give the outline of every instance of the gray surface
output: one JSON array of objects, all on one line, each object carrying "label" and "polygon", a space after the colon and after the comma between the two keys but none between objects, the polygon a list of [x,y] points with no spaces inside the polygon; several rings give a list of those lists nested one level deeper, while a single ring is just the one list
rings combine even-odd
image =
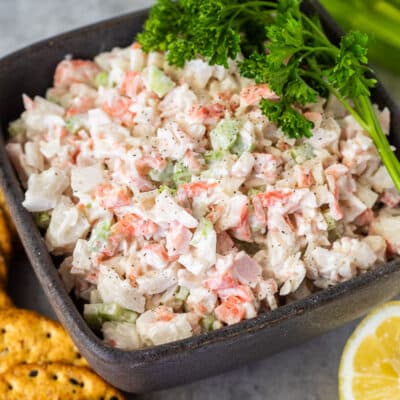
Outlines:
[{"label": "gray surface", "polygon": [[[275,400],[337,400],[337,371],[340,355],[344,344],[356,323],[352,323],[342,328],[265,360],[223,375],[177,388],[140,397],[140,399],[154,400],[158,399],[169,400],[193,399],[244,400],[268,399]],[[38,1],[26,0],[0,0],[0,56],[36,41],[63,31],[149,5],[152,1],[124,0],[42,0]],[[10,281],[10,290],[17,305],[35,309],[49,315],[53,315],[38,283],[24,257],[19,255],[20,262],[15,259]],[[400,100],[400,80],[391,74],[380,71],[380,75],[390,88],[395,91],[396,97]]]}]

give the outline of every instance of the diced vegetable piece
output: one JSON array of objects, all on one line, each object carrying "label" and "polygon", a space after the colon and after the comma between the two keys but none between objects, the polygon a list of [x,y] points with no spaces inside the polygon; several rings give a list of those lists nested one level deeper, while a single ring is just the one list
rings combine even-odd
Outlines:
[{"label": "diced vegetable piece", "polygon": [[138,314],[130,310],[124,309],[122,309],[121,314],[119,318],[119,320],[125,322],[134,323],[136,320],[138,316]]},{"label": "diced vegetable piece", "polygon": [[117,304],[113,303],[101,303],[97,304],[84,304],[84,317],[87,323],[94,329],[98,329],[102,326],[104,322],[108,321],[127,322],[133,323],[137,318],[137,313],[123,308]]},{"label": "diced vegetable piece", "polygon": [[17,119],[9,124],[8,131],[10,136],[13,138],[17,137],[24,134],[26,129],[24,121],[21,119]]},{"label": "diced vegetable piece", "polygon": [[65,124],[66,129],[72,134],[73,134],[77,133],[81,126],[81,124],[80,119],[75,116],[73,116],[66,119]]},{"label": "diced vegetable piece", "polygon": [[355,0],[322,0],[321,2],[328,10],[338,22],[342,28],[349,31],[359,29],[368,34],[372,39],[369,46],[368,54],[373,62],[390,69],[396,73],[400,73],[400,66],[398,56],[400,49],[400,2],[396,0],[363,1]]},{"label": "diced vegetable piece", "polygon": [[160,97],[162,97],[167,94],[170,90],[174,88],[175,84],[165,73],[155,66],[153,65],[148,67],[148,84],[150,89],[154,92]]},{"label": "diced vegetable piece", "polygon": [[220,121],[216,127],[212,130],[210,134],[211,144],[214,150],[230,150],[235,143],[238,137],[239,133],[239,121],[230,119],[225,119]]},{"label": "diced vegetable piece", "polygon": [[327,225],[327,230],[330,231],[334,230],[336,227],[336,221],[330,213],[330,212],[331,211],[327,210],[323,212],[323,216]]},{"label": "diced vegetable piece", "polygon": [[176,189],[170,187],[166,185],[161,185],[157,190],[160,194],[165,191],[171,195],[173,195],[172,196],[176,194]]},{"label": "diced vegetable piece", "polygon": [[303,145],[296,146],[291,149],[290,154],[291,157],[296,163],[301,164],[305,162],[307,160],[309,160],[315,157],[314,150],[311,144],[307,143],[301,144]]},{"label": "diced vegetable piece", "polygon": [[109,83],[109,74],[105,71],[101,71],[103,72],[98,73],[95,78],[95,84],[97,88],[102,87],[107,87]]},{"label": "diced vegetable piece", "polygon": [[171,182],[174,168],[172,164],[173,163],[168,163],[166,167],[162,170],[151,169],[148,174],[151,179],[156,182],[161,182],[165,184],[167,184]]},{"label": "diced vegetable piece", "polygon": [[187,183],[191,181],[191,175],[188,169],[182,163],[178,162],[174,165],[173,172],[173,180],[175,184],[177,187],[185,183]]},{"label": "diced vegetable piece", "polygon": [[98,250],[98,249],[108,238],[110,234],[111,224],[111,219],[108,218],[100,221],[97,223],[92,231],[89,241],[89,245],[92,250],[94,251]]},{"label": "diced vegetable piece", "polygon": [[196,230],[194,234],[190,243],[192,246],[196,246],[208,236],[208,234],[212,233],[214,230],[212,222],[206,218],[202,218],[199,225]]},{"label": "diced vegetable piece", "polygon": [[178,301],[179,300],[185,301],[189,295],[189,289],[185,288],[187,287],[179,286],[175,295],[175,297]]},{"label": "diced vegetable piece", "polygon": [[258,194],[265,192],[265,187],[263,191],[263,189],[252,188],[248,191],[247,195],[250,197],[252,197]]},{"label": "diced vegetable piece", "polygon": [[221,150],[217,150],[213,151],[209,151],[205,152],[204,157],[207,163],[211,163],[211,162],[223,159],[225,152]]},{"label": "diced vegetable piece", "polygon": [[255,144],[255,139],[253,135],[251,130],[244,127],[240,131],[238,135],[237,139],[232,148],[232,152],[236,154],[240,155],[245,152],[251,152],[254,150]]},{"label": "diced vegetable piece", "polygon": [[36,224],[39,229],[43,229],[43,230],[47,229],[50,223],[51,218],[51,214],[49,211],[46,211],[42,212],[34,213],[34,219]]},{"label": "diced vegetable piece", "polygon": [[212,330],[213,330],[213,325],[215,321],[215,319],[212,315],[208,315],[203,318],[202,318],[200,323],[203,330],[203,331],[208,332]]},{"label": "diced vegetable piece", "polygon": [[232,148],[232,152],[239,155],[243,154],[245,152],[252,152],[254,149],[254,145],[253,141],[248,138],[240,136],[239,136],[237,140]]}]

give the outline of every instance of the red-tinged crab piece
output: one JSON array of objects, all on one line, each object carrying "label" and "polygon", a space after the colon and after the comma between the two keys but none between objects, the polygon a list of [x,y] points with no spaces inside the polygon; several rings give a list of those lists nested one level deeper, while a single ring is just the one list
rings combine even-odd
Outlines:
[{"label": "red-tinged crab piece", "polygon": [[112,209],[128,205],[130,202],[130,198],[125,188],[111,185],[110,183],[104,183],[97,186],[94,193],[95,198],[99,201],[100,206],[107,209]]},{"label": "red-tinged crab piece", "polygon": [[73,83],[82,83],[92,85],[94,81],[97,74],[101,71],[99,67],[93,62],[84,60],[64,60],[57,65],[54,80],[54,88],[66,88],[70,87]]},{"label": "red-tinged crab piece", "polygon": [[230,296],[217,307],[216,306],[215,313],[216,317],[221,321],[229,325],[237,323],[244,319],[245,315],[245,310],[243,302],[241,299],[235,296]]},{"label": "red-tinged crab piece", "polygon": [[230,229],[230,232],[232,236],[239,240],[246,241],[248,242],[251,241],[251,233],[248,216],[249,216],[249,209],[248,204],[244,204],[242,208],[240,214],[240,220],[238,225],[237,226]]},{"label": "red-tinged crab piece", "polygon": [[240,97],[243,102],[248,105],[258,105],[262,98],[272,100],[279,100],[279,96],[278,96],[271,90],[267,84],[259,84],[257,85],[251,85],[246,87],[242,89],[240,93]]},{"label": "red-tinged crab piece", "polygon": [[213,104],[201,105],[194,105],[189,109],[188,114],[189,118],[197,122],[205,124],[216,124],[219,120],[223,119],[225,115],[225,111],[226,107],[223,104],[217,103]]}]

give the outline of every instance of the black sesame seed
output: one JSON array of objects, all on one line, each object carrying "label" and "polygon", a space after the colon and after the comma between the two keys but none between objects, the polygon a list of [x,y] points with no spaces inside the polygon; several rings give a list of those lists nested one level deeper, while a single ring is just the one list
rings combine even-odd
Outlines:
[{"label": "black sesame seed", "polygon": [[31,370],[29,373],[29,377],[36,377],[38,375],[38,371],[36,370]]},{"label": "black sesame seed", "polygon": [[73,378],[70,378],[69,380],[71,384],[75,385],[79,385],[79,382]]}]

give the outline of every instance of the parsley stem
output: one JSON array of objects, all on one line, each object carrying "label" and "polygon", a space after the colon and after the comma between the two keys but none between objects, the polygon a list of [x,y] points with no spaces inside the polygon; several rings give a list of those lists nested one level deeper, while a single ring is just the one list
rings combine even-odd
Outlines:
[{"label": "parsley stem", "polygon": [[383,162],[389,173],[397,189],[400,190],[400,163],[396,156],[392,150],[386,135],[383,131],[374,109],[369,98],[365,96],[361,96],[357,99],[360,104],[360,114],[364,115],[365,118],[369,120],[372,126],[368,131],[381,157]]},{"label": "parsley stem", "polygon": [[352,100],[356,107],[352,107],[349,102],[345,99],[327,82],[320,78],[318,74],[311,72],[305,71],[301,74],[316,80],[326,86],[332,94],[336,97],[349,113],[365,131],[369,134],[376,148],[379,153],[383,163],[392,179],[395,186],[400,192],[400,162],[392,150],[389,142],[384,132],[373,108],[370,99],[366,96],[362,96]]},{"label": "parsley stem", "polygon": [[335,47],[326,36],[319,26],[315,24],[313,20],[309,17],[306,14],[302,13],[301,16],[309,25],[325,44],[327,44],[328,47],[332,47],[336,49],[336,45]]},{"label": "parsley stem", "polygon": [[227,7],[230,9],[243,8],[262,6],[267,7],[272,7],[270,8],[276,9],[277,5],[276,2],[266,1],[249,1],[242,4],[231,5]]}]

